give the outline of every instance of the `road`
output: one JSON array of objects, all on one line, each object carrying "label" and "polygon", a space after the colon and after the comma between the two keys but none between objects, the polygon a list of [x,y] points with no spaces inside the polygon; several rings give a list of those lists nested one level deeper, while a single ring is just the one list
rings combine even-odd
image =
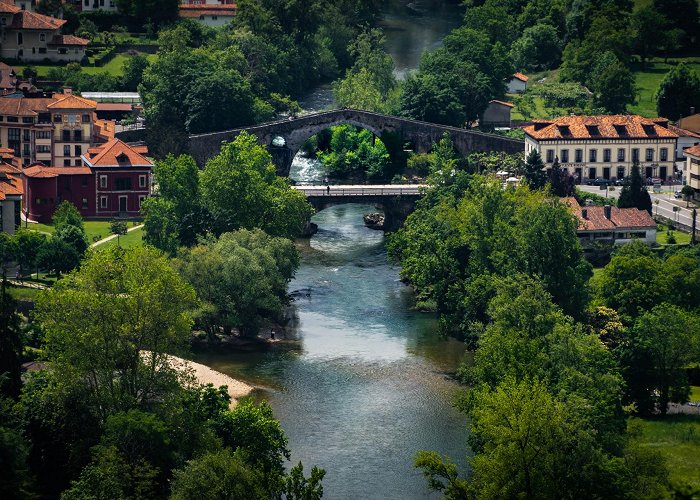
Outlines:
[{"label": "road", "polygon": [[[689,227],[692,227],[692,208],[686,208],[686,201],[675,199],[672,192],[670,191],[666,193],[649,193],[653,203],[653,214],[661,216],[671,220],[676,221]],[[587,186],[583,185],[584,186],[576,186],[582,191],[594,193],[602,196],[606,196],[606,189],[601,190],[598,186]],[[608,197],[618,199],[621,187],[617,186],[614,191],[607,191]],[[674,212],[674,207],[677,207],[678,212]],[[700,228],[700,221],[698,225]]]}]

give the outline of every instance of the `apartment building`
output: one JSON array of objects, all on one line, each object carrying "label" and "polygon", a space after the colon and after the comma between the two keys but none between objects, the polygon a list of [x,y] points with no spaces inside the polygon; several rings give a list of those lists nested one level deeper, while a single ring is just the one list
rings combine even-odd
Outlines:
[{"label": "apartment building", "polygon": [[669,121],[663,118],[649,119],[636,115],[603,115],[601,116],[567,116],[552,120],[539,120],[524,128],[525,136],[525,154],[527,155],[533,150],[539,150],[547,169],[557,159],[563,169],[576,176],[581,183],[586,179],[604,178],[610,180],[625,178],[629,175],[634,161],[639,162],[643,177],[659,177],[664,181],[674,174],[674,164],[678,135],[669,128]]},{"label": "apartment building", "polygon": [[11,148],[24,166],[40,162],[46,165],[59,166],[78,166],[82,164],[81,157],[90,147],[106,142],[114,137],[114,122],[97,119],[96,112],[97,103],[72,94],[67,88],[64,94],[56,94],[51,97],[31,98],[19,96],[0,97],[0,147]]},{"label": "apartment building", "polygon": [[67,21],[62,19],[42,15],[29,10],[25,10],[8,0],[0,0],[0,57],[25,62],[42,62],[46,60],[53,62],[80,62],[86,55],[86,48],[90,41],[71,35],[64,35],[60,32]]},{"label": "apartment building", "polygon": [[687,183],[695,190],[694,199],[700,199],[700,145],[697,145],[690,148],[686,149],[684,153],[686,158],[686,167]]}]

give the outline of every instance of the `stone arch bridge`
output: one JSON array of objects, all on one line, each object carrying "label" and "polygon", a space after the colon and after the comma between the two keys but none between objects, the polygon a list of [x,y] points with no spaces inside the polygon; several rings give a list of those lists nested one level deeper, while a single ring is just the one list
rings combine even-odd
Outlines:
[{"label": "stone arch bridge", "polygon": [[[499,151],[509,153],[520,153],[524,151],[524,141],[472,130],[435,124],[353,109],[340,109],[304,115],[296,118],[273,122],[232,130],[190,136],[189,151],[200,165],[219,152],[223,141],[231,141],[244,130],[258,137],[260,143],[267,146],[277,167],[278,175],[288,176],[293,159],[304,143],[312,136],[330,127],[345,124],[350,124],[367,129],[383,140],[394,161],[397,154],[402,154],[405,143],[410,143],[412,150],[418,153],[426,153],[430,151],[433,144],[439,141],[445,133],[449,134],[457,152],[462,155],[482,151]],[[285,143],[277,145],[272,143],[277,138],[282,138]]]}]

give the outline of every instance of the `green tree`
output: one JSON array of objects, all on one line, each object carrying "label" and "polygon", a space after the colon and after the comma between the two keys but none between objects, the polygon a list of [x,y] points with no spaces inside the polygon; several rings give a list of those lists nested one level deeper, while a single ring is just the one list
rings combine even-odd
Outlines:
[{"label": "green tree", "polygon": [[514,66],[520,70],[527,71],[535,71],[557,67],[561,58],[562,50],[562,43],[555,27],[549,24],[543,23],[525,29],[522,35],[512,46],[510,53]]},{"label": "green tree", "polygon": [[122,67],[122,73],[121,84],[124,89],[130,91],[136,91],[142,80],[144,72],[148,66],[149,62],[146,56],[141,54],[138,54],[125,60]]},{"label": "green tree", "polygon": [[690,68],[684,63],[680,63],[669,71],[662,81],[656,93],[656,108],[659,115],[668,118],[672,120],[676,120],[690,113],[690,108],[697,105],[700,100],[700,79],[695,71]]},{"label": "green tree", "polygon": [[12,412],[11,406],[14,401],[0,396],[0,463],[3,473],[0,483],[0,496],[9,499],[16,499],[29,498],[33,494],[27,462],[28,450],[29,446],[22,434],[17,421]]},{"label": "green tree", "polygon": [[551,185],[552,193],[560,197],[574,196],[575,186],[574,178],[569,174],[561,169],[558,159],[556,157],[549,174],[549,181]]},{"label": "green tree", "polygon": [[632,330],[630,345],[625,348],[631,351],[624,356],[629,361],[627,383],[632,397],[640,402],[639,410],[643,412],[657,410],[664,416],[667,412],[669,402],[687,402],[690,390],[686,369],[688,364],[700,356],[700,334],[697,317],[669,304],[660,304],[638,318]]},{"label": "green tree", "polygon": [[287,499],[292,500],[320,500],[323,496],[323,487],[321,482],[325,476],[326,471],[314,466],[308,479],[304,476],[302,463],[298,461],[298,464],[291,468],[286,478],[284,492]]},{"label": "green tree", "polygon": [[88,247],[88,241],[84,230],[78,226],[70,225],[61,225],[55,232],[52,239],[56,239],[64,243],[74,250],[77,255],[81,257],[84,255]]},{"label": "green tree", "polygon": [[[93,254],[83,264],[80,271],[41,294],[37,300],[37,316],[46,334],[45,349],[47,358],[57,367],[86,381],[91,397],[100,402],[99,413],[104,420],[112,412],[147,405],[165,404],[167,397],[177,385],[177,373],[172,367],[167,354],[180,350],[189,336],[192,323],[188,312],[195,304],[195,294],[191,287],[183,281],[159,252],[146,248],[126,251],[118,248]],[[142,358],[142,352],[149,352]]]},{"label": "green tree", "polygon": [[277,176],[268,151],[257,143],[257,138],[244,132],[237,136],[233,142],[224,145],[220,154],[208,161],[201,178],[201,188],[204,205],[211,215],[213,229],[217,234],[242,228],[249,229],[260,228],[274,236],[294,237],[299,234],[314,211],[302,193],[291,189],[284,179]]},{"label": "green tree", "polygon": [[177,263],[182,276],[194,287],[203,304],[197,316],[197,322],[208,334],[213,341],[221,329],[230,334],[233,328],[237,328],[242,335],[254,336],[266,320],[281,321],[287,293],[287,286],[299,264],[297,251],[288,239],[270,237],[261,230],[241,230],[234,233],[225,233],[217,240],[209,239],[194,248],[180,251]]},{"label": "green tree", "polygon": [[470,492],[468,482],[458,477],[457,467],[450,461],[448,457],[441,457],[437,452],[419,451],[416,455],[414,463],[416,468],[422,469],[422,473],[426,479],[431,490],[443,492],[446,500],[460,500],[470,498]]},{"label": "green tree", "polygon": [[349,125],[334,126],[331,132],[329,151],[319,153],[318,156],[326,172],[334,178],[361,178],[379,179],[390,180],[394,173],[391,167],[389,154],[383,142],[376,139],[373,133],[368,130]]},{"label": "green tree", "polygon": [[639,166],[639,161],[633,161],[629,178],[625,179],[625,184],[620,191],[620,196],[617,200],[617,208],[637,208],[640,210],[645,210],[651,214],[651,199],[645,185]]},{"label": "green tree", "polygon": [[646,64],[647,59],[653,55],[659,48],[658,41],[663,38],[665,30],[664,27],[668,22],[664,15],[649,5],[638,7],[634,12],[631,20],[635,35],[634,40],[634,47],[641,58],[642,66]]},{"label": "green tree", "polygon": [[524,177],[531,189],[540,189],[544,187],[546,183],[546,174],[544,170],[545,166],[538,150],[534,149],[528,154],[524,167]]},{"label": "green tree", "polygon": [[[77,251],[76,247],[55,236],[51,236],[41,248],[37,254],[37,261],[38,267],[53,272],[58,277],[75,269],[80,263],[81,256]],[[71,234],[75,233],[76,229],[73,225],[67,227]]]},{"label": "green tree", "polygon": [[75,205],[67,200],[63,200],[59,205],[54,212],[52,219],[56,232],[66,226],[74,226],[84,231],[83,219]]},{"label": "green tree", "polygon": [[659,23],[663,29],[669,30],[674,29],[678,29],[682,34],[681,40],[681,45],[689,48],[700,39],[700,15],[697,4],[694,0],[655,0],[651,3],[655,11],[662,14],[666,18],[659,19]]},{"label": "green tree", "polygon": [[6,275],[8,266],[15,258],[17,253],[17,245],[15,239],[5,232],[0,232],[0,265],[2,267],[3,279]]},{"label": "green tree", "polygon": [[117,245],[120,246],[119,239],[121,235],[126,235],[128,230],[127,229],[127,225],[126,221],[120,220],[113,220],[110,224],[110,231],[112,234],[117,236]]},{"label": "green tree", "polygon": [[17,248],[17,252],[16,257],[22,273],[36,269],[38,261],[38,256],[42,248],[47,242],[46,235],[34,231],[24,230],[18,230],[14,236]]},{"label": "green tree", "polygon": [[605,109],[612,114],[625,114],[628,104],[634,104],[636,92],[634,75],[617,57],[613,52],[607,51],[595,61],[589,80],[591,89],[595,92],[594,101],[596,105]]},{"label": "green tree", "polygon": [[14,398],[18,397],[22,386],[21,377],[21,362],[24,347],[20,319],[16,309],[16,303],[7,290],[8,284],[4,278],[0,286],[0,398],[7,396]]},{"label": "green tree", "polygon": [[176,500],[191,500],[195,498],[200,498],[204,500],[217,500],[224,498],[235,500],[263,499],[268,497],[261,484],[261,474],[245,462],[240,451],[233,452],[226,448],[221,450],[210,452],[188,462],[184,468],[175,471],[171,493],[171,499]]},{"label": "green tree", "polygon": [[165,252],[170,255],[175,255],[177,249],[180,244],[180,233],[176,216],[174,202],[157,197],[149,197],[142,203],[141,212],[144,217],[144,241],[148,244]]}]

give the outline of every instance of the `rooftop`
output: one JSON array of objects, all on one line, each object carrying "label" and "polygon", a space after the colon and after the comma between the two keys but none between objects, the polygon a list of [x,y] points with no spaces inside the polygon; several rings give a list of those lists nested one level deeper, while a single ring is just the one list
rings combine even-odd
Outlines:
[{"label": "rooftop", "polygon": [[[572,211],[577,217],[579,221],[578,231],[606,231],[620,229],[638,229],[655,228],[656,224],[650,214],[645,210],[641,210],[634,208],[620,208],[614,207],[592,206],[581,207],[574,197],[564,198],[564,203],[570,206]],[[605,217],[605,209],[610,208],[610,218]]]},{"label": "rooftop", "polygon": [[49,167],[41,165],[35,165],[23,170],[23,175],[33,178],[52,178],[57,177],[60,175],[91,175],[92,173],[91,169],[87,167]]},{"label": "rooftop", "polygon": [[684,150],[684,154],[686,155],[690,155],[695,157],[700,158],[700,145],[695,145],[697,146],[694,146]]},{"label": "rooftop", "polygon": [[238,8],[236,4],[181,4],[179,8],[179,17],[196,18],[203,15],[214,15],[218,16],[231,17],[235,16]]},{"label": "rooftop", "polygon": [[529,80],[529,77],[519,72],[517,72],[512,75],[513,77],[513,78],[526,82]]},{"label": "rooftop", "polygon": [[90,148],[87,153],[83,157],[84,161],[91,167],[152,167],[153,163],[144,156],[145,150],[131,146],[118,139],[113,139],[100,147]]},{"label": "rooftop", "polygon": [[663,118],[650,119],[635,115],[599,115],[595,116],[566,116],[551,120],[539,120],[530,125],[523,128],[526,135],[539,140],[556,139],[594,139],[669,138],[677,138],[678,134],[669,129],[668,120]]},{"label": "rooftop", "polygon": [[67,21],[62,19],[55,18],[35,13],[30,11],[18,9],[20,11],[13,13],[12,23],[9,26],[10,29],[38,30],[48,30],[53,31],[58,29],[64,25]]}]

